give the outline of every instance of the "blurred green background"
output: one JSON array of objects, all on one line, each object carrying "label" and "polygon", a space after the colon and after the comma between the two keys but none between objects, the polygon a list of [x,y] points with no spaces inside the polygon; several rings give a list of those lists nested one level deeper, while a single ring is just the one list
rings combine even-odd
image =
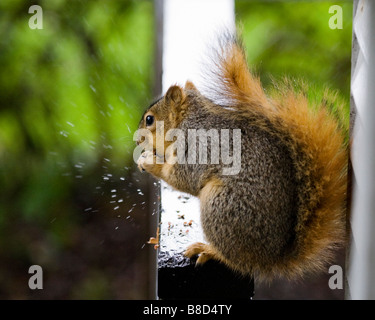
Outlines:
[{"label": "blurred green background", "polygon": [[[0,299],[144,299],[149,297],[149,271],[151,247],[144,244],[150,236],[149,221],[153,206],[149,180],[136,172],[132,157],[134,145],[133,135],[143,110],[153,99],[155,29],[153,1],[98,0],[86,1],[50,0],[46,1],[2,0],[0,4],[0,268]],[[268,89],[272,78],[280,78],[285,75],[305,79],[319,92],[327,86],[338,91],[343,100],[349,105],[352,3],[348,1],[324,2],[236,1],[236,17],[244,38],[249,60]],[[28,286],[28,269],[33,264],[42,265],[44,272],[44,290],[30,290]],[[332,30],[327,26],[330,15],[327,10],[334,3],[343,7],[343,30]],[[28,9],[33,3],[43,7],[43,30],[30,29]]]},{"label": "blurred green background", "polygon": [[[350,91],[351,43],[353,6],[352,1],[236,1],[236,14],[237,24],[242,32],[248,55],[249,64],[254,65],[265,87],[271,85],[272,78],[279,79],[286,75],[293,78],[307,80],[309,85],[320,91],[327,87],[333,90],[337,90],[345,99],[349,99]],[[330,29],[328,23],[333,14],[329,13],[329,8],[334,5],[339,5],[342,9],[343,29]]]},{"label": "blurred green background", "polygon": [[[134,167],[132,155],[134,147],[133,136],[143,109],[152,98],[154,31],[154,9],[152,1],[73,1],[59,0],[37,1],[12,1],[0,1],[0,180],[0,298],[101,298],[138,299],[147,297],[148,247],[144,245],[150,235],[147,228],[149,211],[146,184],[132,175]],[[28,267],[33,264],[41,265],[44,271],[44,289],[32,291],[28,288]],[[43,10],[43,29],[30,29],[28,9],[31,4],[39,4]]]}]

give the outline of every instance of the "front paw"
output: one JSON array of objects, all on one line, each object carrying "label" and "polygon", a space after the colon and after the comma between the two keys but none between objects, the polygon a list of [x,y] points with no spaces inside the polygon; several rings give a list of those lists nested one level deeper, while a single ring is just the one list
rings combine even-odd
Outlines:
[{"label": "front paw", "polygon": [[147,150],[148,151],[144,151],[139,158],[137,163],[140,170],[141,171],[150,171],[153,166],[154,166],[156,158],[155,154],[151,151]]}]

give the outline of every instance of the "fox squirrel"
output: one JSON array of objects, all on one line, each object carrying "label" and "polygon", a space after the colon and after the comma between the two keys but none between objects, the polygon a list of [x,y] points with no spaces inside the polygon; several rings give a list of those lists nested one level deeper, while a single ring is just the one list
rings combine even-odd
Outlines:
[{"label": "fox squirrel", "polygon": [[[194,243],[187,248],[185,255],[190,258],[198,255],[197,264],[203,263],[210,259],[216,259],[242,274],[249,274],[265,280],[281,277],[292,279],[321,270],[332,259],[335,249],[345,244],[346,238],[345,225],[348,148],[345,135],[337,118],[323,102],[312,107],[305,94],[296,91],[288,81],[276,87],[275,93],[270,97],[266,95],[259,79],[249,71],[243,46],[236,35],[224,36],[213,60],[209,93],[210,99],[204,95],[188,80],[183,88],[175,84],[169,88],[165,95],[147,109],[140,122],[139,129],[148,129],[153,136],[149,138],[138,137],[138,142],[146,149],[137,160],[139,168],[163,180],[176,189],[197,196],[200,200],[202,226],[207,243]],[[223,161],[203,163],[195,162],[172,163],[167,161],[165,151],[174,143],[173,139],[163,139],[169,129],[178,129],[185,134],[185,140],[174,151],[183,145],[183,156],[190,156],[187,144],[189,129],[240,129],[241,135],[240,171],[235,174],[223,174]],[[213,153],[212,147],[208,144],[207,159]],[[228,141],[233,148],[234,134]],[[155,125],[163,120],[163,127]]]}]

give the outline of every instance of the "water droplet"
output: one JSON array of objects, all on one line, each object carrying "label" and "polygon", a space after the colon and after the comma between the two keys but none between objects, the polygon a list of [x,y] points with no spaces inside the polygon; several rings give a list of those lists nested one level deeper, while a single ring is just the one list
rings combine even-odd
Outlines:
[{"label": "water droplet", "polygon": [[113,208],[115,209],[113,210],[117,210],[121,207],[117,206]]},{"label": "water droplet", "polygon": [[114,193],[118,191],[116,189],[112,189],[111,192]]},{"label": "water droplet", "polygon": [[91,90],[95,93],[96,93],[96,90],[94,86],[90,85]]},{"label": "water droplet", "polygon": [[72,127],[74,127],[74,124],[68,121],[66,123]]}]

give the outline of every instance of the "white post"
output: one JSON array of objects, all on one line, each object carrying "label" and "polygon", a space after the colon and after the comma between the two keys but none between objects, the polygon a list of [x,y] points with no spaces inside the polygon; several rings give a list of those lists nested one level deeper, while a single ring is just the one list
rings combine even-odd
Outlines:
[{"label": "white post", "polygon": [[350,251],[348,271],[348,279],[349,299],[375,299],[375,0],[360,0],[358,4],[353,23],[353,31],[358,42],[359,52],[353,75],[351,85],[352,94],[356,108],[356,117],[353,132],[351,155],[353,170],[353,192],[351,214],[352,241]]},{"label": "white post", "polygon": [[[183,86],[187,80],[193,81],[199,89],[200,83],[200,75],[202,71],[202,61],[207,55],[207,48],[223,28],[234,28],[235,23],[234,14],[234,0],[164,0],[164,33],[163,56],[163,92],[165,93],[171,84],[179,84]],[[172,190],[163,182],[161,188],[161,208],[162,206],[160,233],[160,253],[182,253],[188,245],[196,241],[203,241],[200,223],[199,201],[195,198]],[[187,226],[190,221],[192,226]]]}]

